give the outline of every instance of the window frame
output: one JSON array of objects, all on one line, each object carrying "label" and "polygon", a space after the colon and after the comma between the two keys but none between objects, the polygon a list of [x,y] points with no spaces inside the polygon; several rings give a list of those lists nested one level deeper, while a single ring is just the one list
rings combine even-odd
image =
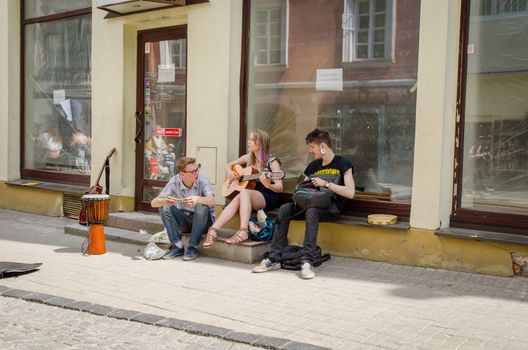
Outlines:
[{"label": "window frame", "polygon": [[[288,20],[289,4],[289,0],[282,1],[280,0],[275,0],[275,2],[271,4],[267,4],[259,7],[259,10],[267,11],[267,15],[268,19],[266,23],[267,33],[266,32],[267,46],[267,63],[258,63],[258,59],[257,55],[253,58],[255,67],[287,66],[288,62],[288,29],[289,25]],[[270,63],[271,40],[269,17],[269,11],[280,9],[281,22],[280,23],[281,27],[280,34],[280,62],[276,63],[274,62]],[[255,43],[259,42],[255,39]],[[256,47],[255,52],[258,51]]]},{"label": "window frame", "polygon": [[483,211],[461,207],[463,170],[464,135],[465,115],[465,107],[466,105],[465,96],[467,80],[467,73],[470,15],[470,10],[471,0],[466,0],[462,2],[460,24],[459,47],[459,61],[456,112],[457,116],[455,131],[455,152],[453,182],[453,191],[452,212],[450,218],[450,227],[456,227],[478,229],[508,233],[527,235],[526,227],[528,227],[528,215],[510,214],[501,212]]},{"label": "window frame", "polygon": [[48,180],[48,181],[72,184],[86,185],[90,185],[90,175],[73,174],[50,171],[29,169],[25,168],[25,102],[26,98],[25,91],[25,45],[25,26],[33,24],[51,22],[85,15],[92,14],[92,7],[90,7],[49,15],[25,19],[25,8],[24,1],[21,1],[21,34],[20,83],[20,110],[21,114],[20,143],[20,168],[21,178],[26,179]]},{"label": "window frame", "polygon": [[[239,136],[239,154],[240,156],[246,153],[247,133],[247,118],[250,58],[249,51],[250,46],[251,26],[250,22],[251,12],[251,0],[243,0],[242,19],[242,34],[240,84],[239,83],[240,111]],[[370,214],[380,212],[396,215],[403,221],[408,221],[410,216],[411,207],[411,203],[389,202],[377,199],[355,199],[347,200],[345,209],[343,215],[349,215],[365,217]],[[289,197],[288,193],[281,197]]]},{"label": "window frame", "polygon": [[[394,60],[394,45],[395,38],[394,33],[395,17],[395,1],[391,0],[385,0],[385,21],[384,28],[385,32],[384,49],[384,57],[374,57],[375,33],[374,35],[375,25],[375,5],[373,0],[365,0],[369,2],[369,22],[367,48],[367,58],[358,58],[357,53],[359,26],[359,4],[360,0],[343,0],[342,28],[342,63],[370,62],[389,61]],[[351,25],[346,25],[349,21]],[[348,13],[344,12],[348,9]]]}]

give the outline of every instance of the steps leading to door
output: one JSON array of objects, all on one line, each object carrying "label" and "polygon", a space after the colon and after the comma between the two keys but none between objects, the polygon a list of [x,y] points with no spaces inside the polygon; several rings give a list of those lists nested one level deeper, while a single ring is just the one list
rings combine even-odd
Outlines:
[{"label": "steps leading to door", "polygon": [[[105,239],[111,241],[117,241],[134,244],[141,246],[146,246],[151,235],[164,229],[160,216],[156,214],[140,212],[121,212],[117,213],[110,213],[105,228]],[[262,255],[270,249],[270,242],[247,241],[237,245],[230,245],[224,242],[236,232],[232,229],[222,229],[219,233],[218,237],[214,245],[208,249],[199,248],[200,255],[246,263],[254,263],[258,262],[262,259]],[[65,233],[87,237],[88,233],[88,227],[78,224],[75,224],[64,227]],[[188,234],[184,233],[183,236],[184,245],[187,246],[188,242]],[[145,230],[147,234],[138,232],[141,230]],[[166,245],[159,245],[163,248],[167,248]]]}]

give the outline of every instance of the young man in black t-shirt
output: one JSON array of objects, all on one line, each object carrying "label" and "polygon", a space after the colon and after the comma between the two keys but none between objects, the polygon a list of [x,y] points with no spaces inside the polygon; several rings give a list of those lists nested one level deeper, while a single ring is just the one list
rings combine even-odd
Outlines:
[{"label": "young man in black t-shirt", "polygon": [[[295,214],[295,204],[291,202],[285,204],[280,207],[270,252],[267,258],[263,259],[252,271],[257,273],[279,269],[283,249],[287,244],[287,236],[289,225],[291,219],[306,219],[306,227],[302,253],[301,278],[308,279],[315,277],[313,266],[315,258],[319,222],[335,220],[343,209],[346,198],[353,199],[355,192],[352,165],[346,158],[335,154],[331,148],[331,139],[328,132],[316,128],[306,136],[306,142],[309,147],[309,152],[315,158],[304,171],[305,176],[313,175],[312,184],[316,187],[326,187],[337,195],[338,200],[329,208],[310,208],[298,214]],[[340,185],[325,181],[316,175],[322,174],[342,174]]]}]

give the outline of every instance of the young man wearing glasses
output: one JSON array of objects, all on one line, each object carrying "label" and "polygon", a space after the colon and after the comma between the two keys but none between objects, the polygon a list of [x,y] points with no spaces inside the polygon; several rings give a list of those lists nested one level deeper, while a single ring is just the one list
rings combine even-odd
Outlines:
[{"label": "young man wearing glasses", "polygon": [[[151,207],[160,209],[162,221],[167,231],[171,246],[169,252],[162,257],[166,259],[172,259],[183,254],[183,260],[194,260],[198,255],[197,248],[200,242],[201,237],[212,224],[214,220],[214,208],[215,202],[214,195],[208,176],[199,172],[200,165],[196,163],[196,158],[182,157],[176,163],[177,174],[171,178],[158,196],[151,201]],[[189,245],[185,251],[181,237],[181,231],[190,231]]]}]

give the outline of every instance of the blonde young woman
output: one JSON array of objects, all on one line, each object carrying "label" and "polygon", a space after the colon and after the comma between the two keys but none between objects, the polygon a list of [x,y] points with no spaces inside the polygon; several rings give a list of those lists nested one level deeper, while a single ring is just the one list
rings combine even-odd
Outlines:
[{"label": "blonde young woman", "polygon": [[279,160],[275,157],[269,154],[269,135],[264,131],[256,129],[251,132],[247,143],[248,153],[233,161],[226,165],[226,176],[231,180],[235,179],[236,175],[232,169],[233,165],[238,165],[246,167],[252,167],[261,174],[257,183],[254,189],[242,189],[231,201],[224,209],[208,231],[203,247],[208,248],[212,246],[217,237],[218,231],[220,229],[238,213],[240,218],[240,228],[233,236],[225,242],[229,244],[238,244],[249,239],[249,233],[248,226],[250,217],[252,210],[273,210],[279,206],[279,198],[278,193],[282,192],[283,188],[282,180],[276,179],[273,181],[266,175],[270,172],[277,173],[281,173]]}]

